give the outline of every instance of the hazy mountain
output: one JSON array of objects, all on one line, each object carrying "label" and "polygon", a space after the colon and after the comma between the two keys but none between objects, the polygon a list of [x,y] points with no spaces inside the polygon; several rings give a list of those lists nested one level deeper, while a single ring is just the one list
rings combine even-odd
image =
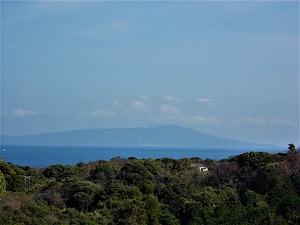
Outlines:
[{"label": "hazy mountain", "polygon": [[2,145],[83,145],[106,146],[170,146],[201,147],[236,147],[263,146],[250,143],[243,142],[222,138],[206,134],[199,132],[190,128],[184,128],[179,126],[171,125],[166,126],[160,125],[143,128],[125,128],[103,129],[89,129],[77,130],[55,133],[44,133],[36,135],[12,136],[1,135]]}]

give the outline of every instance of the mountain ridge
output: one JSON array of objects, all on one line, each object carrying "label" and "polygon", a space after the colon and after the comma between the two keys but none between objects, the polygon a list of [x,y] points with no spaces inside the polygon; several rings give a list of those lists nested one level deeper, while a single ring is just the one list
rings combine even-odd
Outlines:
[{"label": "mountain ridge", "polygon": [[175,125],[155,125],[148,127],[124,128],[97,128],[73,130],[58,132],[50,132],[33,135],[11,136],[1,135],[1,145],[67,145],[108,146],[159,146],[182,147],[259,147],[270,146],[272,145],[250,143],[214,136],[197,131],[191,128],[187,128]]}]

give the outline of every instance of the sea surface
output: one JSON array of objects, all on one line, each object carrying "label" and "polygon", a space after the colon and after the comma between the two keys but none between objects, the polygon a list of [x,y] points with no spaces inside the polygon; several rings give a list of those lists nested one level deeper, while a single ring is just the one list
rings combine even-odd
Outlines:
[{"label": "sea surface", "polygon": [[137,147],[127,146],[122,147],[110,146],[106,147],[84,146],[1,146],[0,154],[4,162],[9,162],[16,165],[35,167],[46,167],[54,164],[73,165],[83,161],[85,163],[100,160],[109,160],[115,157],[127,158],[134,157],[138,159],[149,158],[157,159],[166,157],[176,159],[198,157],[205,160],[207,158],[215,160],[225,159],[231,156],[238,155],[245,152],[256,151],[254,152],[261,151],[272,153],[285,152],[287,149],[283,147],[251,148],[238,148],[234,147],[230,148],[210,147],[203,148],[185,147],[167,147],[147,146]]}]

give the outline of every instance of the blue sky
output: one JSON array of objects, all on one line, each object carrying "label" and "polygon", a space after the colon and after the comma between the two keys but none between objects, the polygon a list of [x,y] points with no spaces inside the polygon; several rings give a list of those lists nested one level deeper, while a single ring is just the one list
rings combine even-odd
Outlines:
[{"label": "blue sky", "polygon": [[157,124],[175,124],[218,136],[251,142],[284,145],[291,143],[299,144],[299,1],[234,1],[147,2],[71,1],[1,1],[1,50],[1,134],[14,135],[34,134],[88,128],[141,127],[145,127]]}]

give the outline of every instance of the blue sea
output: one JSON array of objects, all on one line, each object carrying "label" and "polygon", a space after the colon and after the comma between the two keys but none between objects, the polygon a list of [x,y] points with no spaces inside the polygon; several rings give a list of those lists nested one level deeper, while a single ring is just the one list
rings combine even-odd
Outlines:
[{"label": "blue sea", "polygon": [[1,146],[0,154],[4,162],[9,162],[19,166],[43,167],[55,164],[74,165],[80,162],[86,163],[98,160],[109,160],[115,157],[127,158],[134,157],[138,159],[149,158],[157,159],[166,157],[176,159],[198,157],[205,160],[207,158],[215,160],[223,159],[246,152],[255,151],[261,151],[273,153],[283,152],[287,150],[283,147],[257,148],[238,148],[234,147],[230,148],[224,148],[208,147],[204,148],[178,147],[159,147],[155,146],[137,147],[128,146],[120,147],[113,147],[77,146]]}]

